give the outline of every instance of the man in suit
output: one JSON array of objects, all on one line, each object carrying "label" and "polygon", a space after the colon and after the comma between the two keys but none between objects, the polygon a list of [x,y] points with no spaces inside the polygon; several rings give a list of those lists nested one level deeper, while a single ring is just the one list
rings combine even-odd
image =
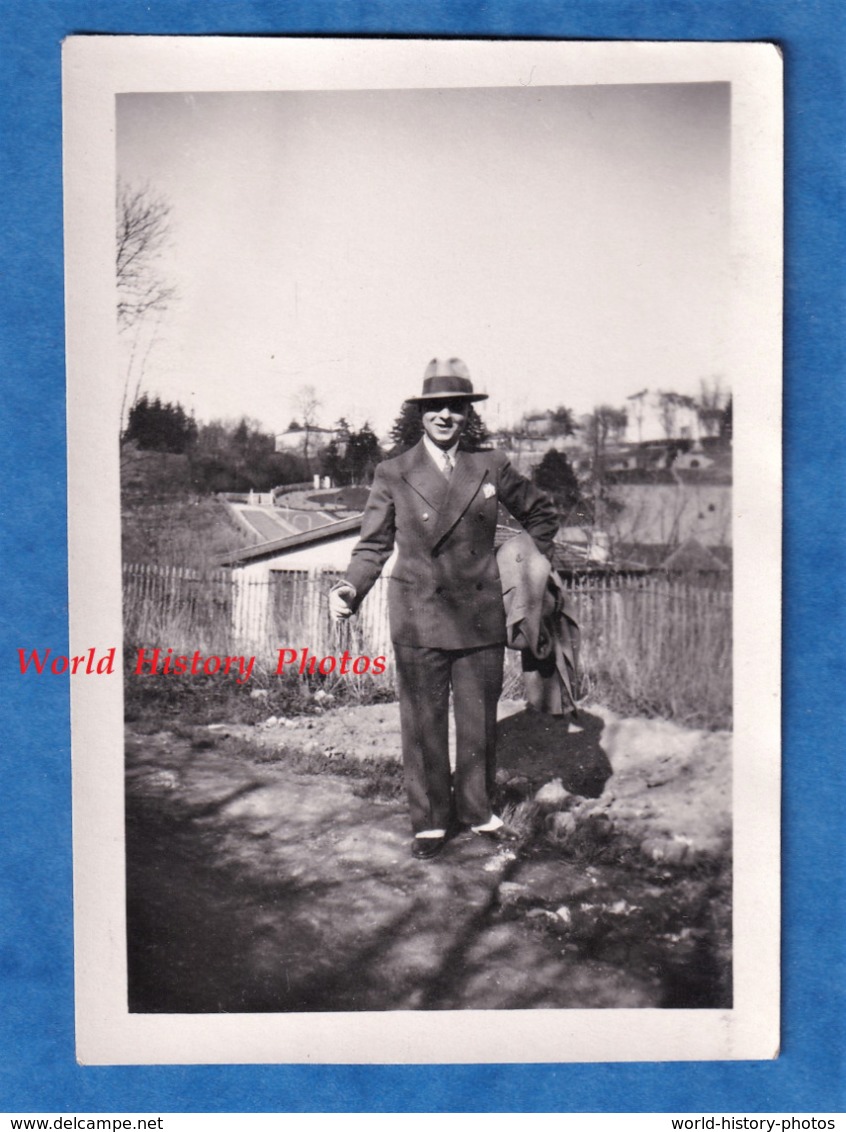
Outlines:
[{"label": "man in suit", "polygon": [[[377,466],[358,541],[345,576],[330,592],[331,614],[340,621],[356,611],[396,546],[398,553],[389,582],[389,618],[396,659],[406,791],[414,834],[412,855],[423,860],[436,856],[445,844],[452,820],[497,840],[509,835],[492,806],[496,767],[496,707],[501,692],[506,629],[501,585],[494,550],[498,503],[502,503],[526,530],[543,553],[549,554],[558,524],[554,506],[496,450],[469,452],[459,446],[470,404],[488,397],[474,392],[465,364],[456,358],[445,361],[434,359],[425,370],[422,395],[408,399],[419,406],[424,436],[412,449]],[[448,712],[450,687],[453,693],[456,728],[455,771],[451,774],[448,747]]]}]

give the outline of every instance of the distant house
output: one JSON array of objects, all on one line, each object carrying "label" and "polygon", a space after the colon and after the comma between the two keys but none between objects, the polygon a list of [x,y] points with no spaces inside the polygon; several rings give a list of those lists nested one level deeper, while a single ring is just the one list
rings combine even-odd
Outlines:
[{"label": "distant house", "polygon": [[272,570],[341,570],[348,564],[350,552],[358,539],[362,521],[362,515],[356,515],[329,524],[234,551],[221,558],[219,565],[241,572],[251,580],[265,580]]},{"label": "distant house", "polygon": [[702,435],[700,419],[692,398],[664,392],[646,389],[628,397],[626,406],[627,422],[624,438],[627,443],[637,444],[659,440],[682,440],[699,441]]},{"label": "distant house", "polygon": [[516,434],[509,429],[492,434],[491,439],[493,446],[505,452],[513,466],[524,475],[530,476],[533,468],[541,462],[545,454],[552,449],[565,452],[573,463],[581,447],[580,438],[573,436],[520,433]]},{"label": "distant house", "polygon": [[554,415],[550,409],[540,413],[532,413],[524,415],[522,423],[526,435],[533,438],[540,438],[552,436],[556,429],[556,423]]},{"label": "distant house", "polygon": [[333,440],[338,441],[341,435],[337,430],[313,425],[290,428],[283,433],[275,434],[275,453],[294,453],[301,454],[307,445],[312,453],[329,445]]},{"label": "distant house", "polygon": [[639,460],[638,451],[631,449],[618,448],[610,448],[604,457],[604,464],[606,472],[637,470],[639,466]]},{"label": "distant house", "polygon": [[695,446],[693,449],[687,452],[680,453],[676,458],[673,465],[676,471],[685,470],[705,469],[713,466],[715,461],[704,453],[701,446]]}]

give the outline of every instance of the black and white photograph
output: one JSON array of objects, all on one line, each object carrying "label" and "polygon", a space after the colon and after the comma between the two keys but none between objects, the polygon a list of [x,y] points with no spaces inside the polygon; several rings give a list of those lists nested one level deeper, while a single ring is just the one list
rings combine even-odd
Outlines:
[{"label": "black and white photograph", "polygon": [[[72,669],[73,711],[78,1044],[82,1062],[667,1060],[774,1057],[778,1051],[780,367],[780,58],[768,45],[89,39],[65,45],[65,106]],[[57,662],[33,649],[34,668]]]}]

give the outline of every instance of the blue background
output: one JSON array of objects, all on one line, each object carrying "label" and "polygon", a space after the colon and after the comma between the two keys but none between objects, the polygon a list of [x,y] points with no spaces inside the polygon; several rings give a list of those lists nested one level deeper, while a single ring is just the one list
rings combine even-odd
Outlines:
[{"label": "blue background", "polygon": [[[846,481],[844,389],[846,20],[843,0],[490,0],[486,3],[362,2],[127,2],[123,0],[5,0],[0,8],[0,201],[0,251],[3,257],[1,442],[3,570],[0,649],[3,838],[0,975],[3,986],[0,1109],[7,1111],[539,1111],[844,1112],[844,783],[844,562]],[[23,679],[17,669],[17,647],[67,644],[61,156],[60,43],[66,35],[84,32],[166,34],[317,34],[713,40],[767,40],[779,43],[785,53],[787,158],[785,383],[786,553],[785,644],[785,892],[782,1054],[776,1062],[532,1066],[342,1067],[239,1066],[83,1068],[74,1063],[68,681]]]}]

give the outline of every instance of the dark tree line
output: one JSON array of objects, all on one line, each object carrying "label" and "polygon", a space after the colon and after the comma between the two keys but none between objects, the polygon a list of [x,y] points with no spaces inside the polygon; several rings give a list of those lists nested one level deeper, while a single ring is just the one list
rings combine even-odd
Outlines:
[{"label": "dark tree line", "polygon": [[376,466],[385,457],[377,437],[366,421],[360,430],[352,430],[345,419],[341,417],[336,426],[336,435],[324,449],[320,457],[321,475],[330,476],[336,487],[371,483]]},{"label": "dark tree line", "polygon": [[315,472],[331,477],[337,486],[371,483],[376,466],[384,456],[376,435],[367,423],[355,431],[344,420],[338,422],[336,437],[322,450],[306,452],[275,452],[275,436],[262,429],[258,422],[245,417],[236,423],[217,421],[199,425],[179,404],[143,395],[131,409],[122,442],[143,451],[184,455],[188,460],[192,487],[199,492],[266,490],[281,485],[308,481]]},{"label": "dark tree line", "polygon": [[131,408],[122,441],[144,451],[184,455],[188,460],[190,485],[198,492],[268,490],[277,485],[304,481],[309,477],[306,461],[296,454],[275,452],[275,436],[262,430],[258,423],[245,417],[234,423],[214,422],[199,425],[178,403],[164,402],[158,397],[151,399],[144,395]]},{"label": "dark tree line", "polygon": [[[393,445],[386,454],[368,423],[355,431],[344,418],[338,421],[330,443],[307,458],[304,453],[276,452],[274,435],[263,430],[257,422],[245,417],[235,423],[216,421],[200,425],[178,404],[144,396],[132,407],[122,440],[142,450],[185,455],[188,461],[191,486],[198,492],[267,490],[280,485],[308,481],[315,470],[338,486],[369,484],[380,460],[401,453],[415,444],[423,434],[420,406],[406,401],[396,419],[389,435]],[[596,492],[593,480],[581,484],[566,454],[551,447],[531,474],[535,483],[552,496],[565,523],[592,522]],[[479,413],[471,405],[461,447],[467,450],[481,450],[489,444],[489,433]],[[558,409],[564,427],[569,411]],[[731,408],[730,401],[727,410],[729,429]]]},{"label": "dark tree line", "polygon": [[126,430],[123,437],[125,442],[135,442],[139,449],[168,453],[185,454],[197,443],[198,431],[196,423],[178,403],[163,402],[157,397],[151,400],[145,394],[135,403],[130,411]]}]

